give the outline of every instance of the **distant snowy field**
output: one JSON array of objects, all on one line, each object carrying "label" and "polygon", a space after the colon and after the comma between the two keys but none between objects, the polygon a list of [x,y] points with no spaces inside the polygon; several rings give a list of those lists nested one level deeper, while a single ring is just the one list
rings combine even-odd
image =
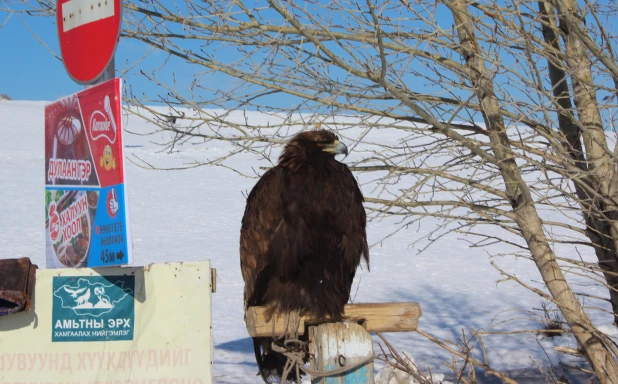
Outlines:
[{"label": "distant snowy field", "polygon": [[[208,166],[179,171],[154,171],[141,168],[129,161],[127,165],[127,182],[134,257],[137,265],[162,262],[210,259],[217,270],[217,291],[213,296],[214,377],[216,383],[260,383],[250,341],[243,322],[242,290],[243,283],[239,267],[238,240],[245,199],[243,195],[253,187],[257,179],[243,176],[224,167]],[[423,312],[419,328],[439,337],[454,340],[461,338],[462,330],[505,331],[515,329],[539,329],[540,325],[529,311],[539,307],[540,298],[511,282],[496,284],[502,277],[490,264],[488,249],[469,248],[468,243],[454,235],[447,236],[420,255],[410,244],[442,224],[436,220],[427,218],[422,224],[399,232],[370,249],[371,273],[364,267],[357,275],[352,290],[354,302],[416,301],[420,303]],[[0,101],[0,241],[2,258],[29,257],[41,267],[45,267],[43,130],[45,102]],[[151,132],[154,127],[134,116],[124,116],[125,134],[126,154],[129,159],[139,159],[160,167],[175,167],[195,161],[206,161],[225,154],[229,148],[225,143],[183,146],[170,155],[156,143],[169,138],[169,132],[147,137],[134,134]],[[516,335],[488,335],[483,338],[490,363],[493,368],[506,370],[530,368],[548,363],[547,356],[555,363],[569,359],[552,352],[555,345],[576,347],[569,337],[542,339],[534,334],[524,333]],[[445,352],[416,334],[385,334],[396,348],[410,353],[422,369],[431,368],[432,373],[449,372],[442,362],[451,358]],[[503,269],[528,282],[541,281],[538,272],[531,261],[509,257],[493,257],[493,261]],[[269,163],[252,154],[239,154],[225,163],[248,174]],[[374,244],[398,228],[396,221],[382,219],[368,222],[369,243]],[[602,330],[610,332],[611,317],[596,310],[591,316]],[[577,291],[607,297],[606,289],[577,285]],[[575,250],[568,247],[557,249],[562,257],[580,258]],[[363,158],[362,144],[344,162]],[[251,112],[248,119],[268,120],[267,116]],[[371,196],[371,183],[363,183],[364,194]],[[591,250],[582,247],[584,259],[590,256]],[[575,276],[570,276],[573,282],[588,283]],[[501,249],[491,248],[491,254],[500,253]],[[355,143],[346,142],[351,149]],[[275,161],[277,152],[270,157]],[[476,359],[483,356],[477,351]]]}]

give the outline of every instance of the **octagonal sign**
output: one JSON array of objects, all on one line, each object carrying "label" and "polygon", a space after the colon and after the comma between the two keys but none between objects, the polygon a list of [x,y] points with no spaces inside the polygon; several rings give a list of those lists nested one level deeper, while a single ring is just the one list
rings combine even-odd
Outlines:
[{"label": "octagonal sign", "polygon": [[121,0],[57,0],[57,21],[59,41],[63,60],[66,69],[72,79],[81,84],[87,84],[93,82],[103,73],[113,57],[116,47],[120,31],[121,19]]}]

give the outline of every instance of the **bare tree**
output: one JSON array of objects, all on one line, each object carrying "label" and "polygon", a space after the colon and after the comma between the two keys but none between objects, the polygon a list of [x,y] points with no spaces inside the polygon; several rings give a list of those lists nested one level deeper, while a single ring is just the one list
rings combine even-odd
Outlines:
[{"label": "bare tree", "polygon": [[[552,0],[546,2],[442,0],[438,2],[368,0],[361,2],[338,0],[329,2],[264,0],[242,1],[150,0],[125,2],[123,38],[138,41],[172,61],[182,61],[195,70],[194,82],[184,86],[163,78],[169,65],[141,71],[142,76],[159,85],[162,93],[157,99],[129,91],[126,98],[132,112],[140,114],[173,134],[167,147],[171,149],[188,139],[231,142],[230,152],[209,162],[220,165],[236,153],[249,150],[269,158],[270,147],[280,145],[295,128],[316,124],[333,127],[369,148],[352,168],[363,177],[369,174],[377,186],[369,193],[367,208],[376,215],[399,216],[407,224],[426,217],[437,217],[449,222],[435,238],[449,231],[460,231],[475,238],[474,247],[506,242],[536,263],[546,288],[535,288],[502,271],[504,275],[556,303],[601,383],[618,383],[615,346],[596,328],[565,278],[565,271],[586,276],[607,287],[614,316],[618,315],[618,177],[615,115],[618,69],[614,52],[616,4],[596,1]],[[596,264],[559,256],[557,246],[586,246],[597,258]],[[13,0],[10,10],[50,13],[54,5],[46,0]],[[257,110],[272,116],[274,123],[259,125],[230,111]],[[224,85],[208,86],[215,75],[229,79]],[[167,105],[168,113],[149,106],[155,103]],[[126,71],[132,71],[139,63],[127,63]],[[179,112],[180,107],[189,107],[193,114]],[[488,225],[501,231],[486,231]]]}]

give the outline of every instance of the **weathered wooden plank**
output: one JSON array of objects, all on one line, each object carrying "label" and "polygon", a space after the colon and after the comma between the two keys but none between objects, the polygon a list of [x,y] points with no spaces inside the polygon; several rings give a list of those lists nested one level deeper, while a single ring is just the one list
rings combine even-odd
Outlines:
[{"label": "weathered wooden plank", "polygon": [[[419,303],[408,302],[394,303],[379,303],[347,304],[344,309],[344,320],[358,323],[364,327],[367,332],[404,332],[415,331],[418,326],[418,321],[422,313]],[[284,315],[275,315],[270,321],[266,320],[265,313],[268,307],[250,307],[247,312],[246,325],[249,335],[253,337],[284,336],[286,327]],[[327,318],[316,318],[309,315],[302,315],[299,323],[298,334],[302,336],[306,331],[306,327],[310,325],[317,325],[332,321]]]},{"label": "weathered wooden plank", "polygon": [[[324,372],[353,367],[373,356],[373,345],[371,337],[365,329],[355,322],[348,322],[344,323],[330,323],[309,327],[311,346],[310,352],[314,357],[311,361],[311,369],[317,371]],[[318,384],[374,384],[373,369],[373,361],[361,365],[339,374],[321,378],[315,378],[311,383]]]},{"label": "weathered wooden plank", "polygon": [[211,268],[211,291],[212,293],[216,293],[216,280],[217,282],[216,275],[216,268]]}]

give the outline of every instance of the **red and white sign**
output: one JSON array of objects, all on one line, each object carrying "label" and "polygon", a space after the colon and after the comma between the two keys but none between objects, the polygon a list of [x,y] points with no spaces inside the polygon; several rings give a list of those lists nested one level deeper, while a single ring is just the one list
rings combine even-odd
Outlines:
[{"label": "red and white sign", "polygon": [[104,71],[113,57],[116,47],[120,31],[121,19],[121,0],[58,0],[57,7],[57,16],[58,34],[63,61],[68,73],[73,80],[81,84],[87,84],[97,79]]}]

